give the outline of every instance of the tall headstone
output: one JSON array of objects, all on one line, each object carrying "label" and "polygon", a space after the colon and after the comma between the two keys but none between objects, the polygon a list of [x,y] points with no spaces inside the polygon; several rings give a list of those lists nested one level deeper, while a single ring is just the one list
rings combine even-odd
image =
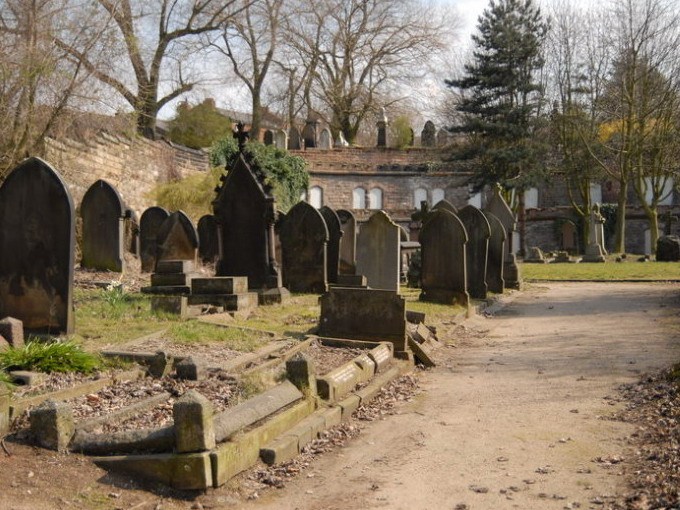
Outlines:
[{"label": "tall headstone", "polygon": [[454,214],[454,215],[458,213],[457,209],[452,203],[445,199],[442,199],[433,206],[433,210],[439,210],[441,209],[446,210]]},{"label": "tall headstone", "polygon": [[274,223],[276,219],[276,209],[273,197],[252,171],[241,153],[233,167],[222,179],[223,184],[217,189],[217,196],[213,203],[214,214],[218,224],[219,240],[219,258],[216,270],[218,276],[247,276],[249,288],[260,293],[260,303],[279,302],[287,295],[287,290],[283,288],[275,251]]},{"label": "tall headstone", "polygon": [[288,150],[299,150],[303,148],[303,142],[302,137],[299,131],[296,127],[292,126],[289,130],[288,137]]},{"label": "tall headstone", "polygon": [[88,189],[83,197],[80,208],[80,214],[82,218],[82,250],[81,267],[86,268],[119,272],[123,271],[124,251],[124,219],[125,207],[116,189],[104,180],[98,180]]},{"label": "tall headstone", "polygon": [[218,257],[218,226],[214,216],[209,214],[203,216],[200,218],[197,226],[197,230],[199,241],[199,256],[202,262],[208,264],[214,263]]},{"label": "tall headstone", "polygon": [[400,227],[394,223],[384,211],[378,211],[372,215],[366,223],[362,224],[357,239],[357,248],[356,252],[357,264],[357,274],[365,275],[369,288],[399,291],[401,265],[400,260]]},{"label": "tall headstone", "polygon": [[301,201],[289,210],[282,222],[279,235],[281,243],[283,281],[286,288],[293,292],[321,293],[327,291],[326,258],[326,248],[329,236],[326,224],[320,212],[308,203]]},{"label": "tall headstone", "polygon": [[447,130],[443,128],[442,128],[437,132],[436,141],[437,146],[442,147],[447,145],[449,141],[449,134]]},{"label": "tall headstone", "polygon": [[186,260],[196,262],[199,243],[198,235],[194,226],[186,214],[182,211],[175,211],[162,223],[158,230],[156,242],[157,242],[157,253],[156,264],[161,261],[172,260]]},{"label": "tall headstone", "polygon": [[457,215],[463,224],[468,235],[468,242],[466,246],[467,281],[469,295],[473,298],[480,299],[486,299],[487,295],[486,272],[488,249],[488,244],[491,233],[488,221],[481,210],[471,205],[467,205],[458,211]]},{"label": "tall headstone", "polygon": [[159,228],[170,215],[168,211],[160,207],[154,206],[144,210],[140,219],[140,247],[141,269],[144,272],[153,272],[155,269],[157,253],[157,236]]},{"label": "tall headstone", "polygon": [[565,221],[562,225],[560,231],[561,236],[560,243],[561,250],[566,251],[571,254],[578,252],[577,232],[576,225],[571,221]]},{"label": "tall headstone", "polygon": [[419,237],[421,248],[421,300],[450,304],[468,305],[466,258],[467,233],[460,219],[451,212],[443,208],[434,210],[428,215],[422,227]]},{"label": "tall headstone", "polygon": [[486,279],[488,290],[495,293],[503,293],[505,286],[503,272],[504,266],[505,250],[506,234],[504,226],[496,216],[489,212],[484,212],[489,223],[491,234],[489,239],[486,275]]},{"label": "tall headstone", "polygon": [[134,210],[127,208],[124,214],[124,250],[138,257],[140,253],[140,228],[139,219]]},{"label": "tall headstone", "polygon": [[328,128],[324,128],[321,132],[319,136],[319,143],[318,145],[320,149],[331,149],[333,144],[332,141],[333,141],[331,132]]},{"label": "tall headstone", "polygon": [[313,118],[309,118],[306,123],[303,129],[302,135],[304,142],[304,148],[316,148],[318,144],[317,141],[317,134],[318,120]]},{"label": "tall headstone", "polygon": [[7,177],[0,188],[0,317],[13,317],[22,321],[27,333],[71,334],[74,329],[73,286],[75,240],[75,213],[72,199],[65,184],[59,175],[49,164],[38,158],[30,158],[18,165]]},{"label": "tall headstone", "polygon": [[377,147],[388,147],[388,119],[385,111],[383,108],[382,114],[382,118],[376,123],[377,131]]},{"label": "tall headstone", "polygon": [[519,289],[521,285],[521,277],[519,267],[517,264],[515,254],[516,250],[513,244],[513,239],[516,227],[516,218],[512,210],[504,199],[501,193],[500,187],[496,186],[492,197],[487,205],[485,211],[488,211],[498,218],[504,226],[506,234],[506,253],[504,259],[504,264],[503,277],[506,288]]},{"label": "tall headstone", "polygon": [[591,212],[589,220],[589,234],[588,245],[586,248],[584,256],[582,259],[583,262],[605,262],[605,256],[607,252],[604,248],[604,231],[603,227],[606,219],[601,215],[599,204],[594,204],[591,209]]},{"label": "tall headstone", "polygon": [[340,245],[343,234],[340,218],[336,212],[328,206],[324,206],[319,210],[326,224],[329,236],[327,246],[327,261],[326,265],[327,269],[327,279],[328,283],[337,283],[338,279],[340,259]]},{"label": "tall headstone", "polygon": [[428,120],[425,124],[423,129],[421,133],[421,146],[426,147],[436,147],[436,130],[435,126],[433,122]]},{"label": "tall headstone", "polygon": [[339,262],[339,274],[352,275],[356,274],[356,248],[357,226],[355,217],[349,210],[339,209],[337,212],[343,234],[340,241]]}]

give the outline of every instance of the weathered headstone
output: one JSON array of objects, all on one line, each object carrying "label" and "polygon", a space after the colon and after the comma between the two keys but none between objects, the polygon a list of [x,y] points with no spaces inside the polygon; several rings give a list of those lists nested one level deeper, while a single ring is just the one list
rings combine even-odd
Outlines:
[{"label": "weathered headstone", "polygon": [[544,255],[543,251],[538,247],[533,246],[529,248],[528,252],[524,259],[524,263],[545,263],[547,262]]},{"label": "weathered headstone", "polygon": [[394,223],[384,211],[378,211],[372,215],[366,223],[362,224],[357,239],[357,248],[356,252],[357,264],[356,274],[365,275],[369,288],[399,291],[401,265],[400,258],[400,227]]},{"label": "weathered headstone", "polygon": [[353,214],[347,210],[341,209],[337,211],[343,233],[340,241],[339,266],[339,274],[354,275],[356,271],[356,241],[357,231],[356,220]]},{"label": "weathered headstone", "polygon": [[195,262],[199,244],[197,232],[191,221],[183,211],[175,211],[162,223],[157,232],[157,250],[156,265],[159,261],[172,260],[187,260]]},{"label": "weathered headstone", "polygon": [[433,206],[432,210],[437,210],[441,209],[446,210],[454,214],[454,215],[457,214],[458,210],[457,209],[452,203],[445,199],[442,199]]},{"label": "weathered headstone", "polygon": [[55,170],[45,162],[37,158],[31,158],[24,161],[9,174],[0,188],[0,317],[12,316],[22,321],[27,332],[46,333],[72,333],[74,326],[73,303],[72,299],[75,243],[75,213],[72,199],[65,184]]},{"label": "weathered headstone", "polygon": [[327,288],[326,263],[326,246],[328,242],[329,236],[325,221],[319,211],[309,204],[302,201],[296,204],[286,215],[281,226],[280,235],[282,254],[282,267],[284,284],[291,292],[325,292]]},{"label": "weathered headstone", "polygon": [[319,143],[318,145],[320,149],[331,149],[333,144],[332,141],[332,134],[328,128],[324,128],[321,132],[319,136]]},{"label": "weathered headstone", "polygon": [[600,209],[599,204],[594,204],[592,207],[589,219],[589,231],[588,242],[583,259],[583,262],[605,262],[605,256],[607,252],[604,248],[604,231],[603,226],[605,222],[605,218],[600,213]]},{"label": "weathered headstone", "polygon": [[140,248],[141,268],[143,272],[153,272],[156,264],[157,250],[157,236],[159,228],[170,215],[168,211],[160,207],[154,206],[145,210],[140,219]]},{"label": "weathered headstone", "polygon": [[323,206],[319,211],[325,221],[329,237],[326,250],[327,256],[326,266],[327,268],[327,279],[328,283],[337,283],[338,279],[340,259],[340,245],[343,234],[340,219],[336,211],[327,206]]},{"label": "weathered headstone", "polygon": [[25,346],[24,333],[24,327],[21,320],[11,317],[4,317],[0,322],[0,336],[9,343],[9,345],[15,348],[21,348]]},{"label": "weathered headstone", "polygon": [[304,142],[304,148],[317,148],[317,131],[318,121],[314,119],[308,119],[303,129],[302,135]]},{"label": "weathered headstone", "polygon": [[571,221],[565,221],[562,225],[560,230],[561,238],[561,249],[569,253],[574,253],[578,251],[577,248],[578,245],[577,240],[577,232],[576,225]]},{"label": "weathered headstone", "polygon": [[666,235],[661,237],[657,240],[656,253],[656,261],[676,262],[680,261],[680,237],[672,235]]},{"label": "weathered headstone", "polygon": [[504,264],[503,277],[506,288],[519,289],[521,285],[521,277],[519,267],[516,262],[515,248],[512,244],[513,235],[516,227],[516,217],[507,203],[502,196],[500,187],[496,186],[492,197],[487,205],[485,211],[488,211],[498,218],[504,226],[506,233],[506,253],[504,259]]},{"label": "weathered headstone", "polygon": [[276,211],[274,199],[265,189],[250,168],[242,154],[227,175],[222,178],[223,182],[213,203],[214,214],[218,224],[220,244],[219,249],[220,257],[217,264],[217,276],[247,276],[249,288],[260,293],[260,304],[273,301],[280,302],[289,292],[283,287],[275,253],[274,222],[276,218]]},{"label": "weathered headstone", "polygon": [[81,267],[108,271],[119,272],[123,271],[124,227],[124,219],[125,207],[116,189],[105,181],[100,179],[90,186],[83,197],[80,208],[80,214],[82,218],[82,250]]},{"label": "weathered headstone", "polygon": [[199,242],[199,254],[201,261],[207,264],[213,264],[217,259],[219,254],[218,251],[218,226],[214,216],[212,215],[204,215],[199,220],[197,227]]},{"label": "weathered headstone", "polygon": [[377,147],[388,147],[388,128],[389,122],[385,111],[383,108],[382,114],[382,118],[376,123],[377,131]]},{"label": "weathered headstone", "polygon": [[433,122],[428,120],[425,124],[423,129],[421,133],[421,146],[426,147],[436,147],[436,130],[435,126]]},{"label": "weathered headstone", "polygon": [[302,149],[303,145],[303,140],[301,135],[299,131],[296,127],[292,126],[289,130],[288,137],[288,150],[298,150]]},{"label": "weathered headstone", "polygon": [[437,146],[441,147],[447,145],[449,141],[449,132],[444,128],[439,128],[441,129],[437,132],[436,143],[437,141]]},{"label": "weathered headstone", "polygon": [[265,145],[273,145],[274,143],[274,135],[272,131],[270,130],[266,130],[264,134],[263,141]]},{"label": "weathered headstone", "polygon": [[135,212],[131,208],[126,208],[124,215],[124,250],[136,256],[138,256],[140,252],[140,246],[139,242],[140,230],[139,220]]},{"label": "weathered headstone", "polygon": [[486,271],[488,252],[488,244],[491,233],[488,221],[481,210],[471,205],[467,205],[458,211],[457,215],[463,224],[468,235],[468,242],[466,246],[466,256],[468,293],[472,298],[481,299],[486,299],[487,295]]},{"label": "weathered headstone", "polygon": [[429,213],[423,225],[419,237],[421,248],[421,300],[450,304],[468,305],[466,258],[467,233],[460,219],[448,210],[438,209]]},{"label": "weathered headstone", "polygon": [[504,265],[506,234],[504,226],[496,216],[489,212],[484,212],[489,223],[491,234],[489,239],[486,276],[488,290],[495,293],[503,293],[505,286],[503,274]]}]

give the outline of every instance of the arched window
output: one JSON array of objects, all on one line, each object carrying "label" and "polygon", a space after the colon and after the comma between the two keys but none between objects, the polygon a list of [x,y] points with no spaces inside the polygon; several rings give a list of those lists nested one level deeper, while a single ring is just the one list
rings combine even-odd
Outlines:
[{"label": "arched window", "polygon": [[530,188],[524,191],[524,202],[525,209],[534,209],[538,208],[538,188]]},{"label": "arched window", "polygon": [[369,192],[369,209],[376,210],[382,209],[383,205],[383,191],[379,188],[372,188]]},{"label": "arched window", "polygon": [[352,209],[366,209],[366,191],[362,188],[359,187],[354,189],[352,193]]},{"label": "arched window", "polygon": [[318,209],[323,206],[323,192],[322,188],[318,186],[313,186],[315,187],[310,188],[309,195],[309,204]]},{"label": "arched window", "polygon": [[440,201],[445,199],[445,192],[443,189],[439,188],[435,188],[432,192],[432,206],[436,205]]},{"label": "arched window", "polygon": [[423,188],[417,188],[414,192],[414,202],[413,206],[417,209],[420,209],[421,205],[423,201],[427,202],[427,190]]}]

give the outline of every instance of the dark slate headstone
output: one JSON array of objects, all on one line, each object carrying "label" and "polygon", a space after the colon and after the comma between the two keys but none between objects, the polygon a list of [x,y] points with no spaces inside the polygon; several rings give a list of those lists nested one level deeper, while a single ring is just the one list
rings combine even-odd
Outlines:
[{"label": "dark slate headstone", "polygon": [[170,215],[168,211],[160,207],[154,206],[145,210],[140,219],[140,248],[141,268],[143,272],[153,272],[155,269],[157,253],[157,236],[159,228]]},{"label": "dark slate headstone", "polygon": [[488,252],[488,244],[491,233],[488,221],[481,210],[471,205],[467,205],[458,211],[457,215],[463,224],[468,235],[468,242],[466,246],[467,281],[469,295],[473,298],[480,299],[487,299],[486,269]]},{"label": "dark slate headstone", "polygon": [[400,254],[400,227],[392,221],[384,211],[378,211],[372,215],[366,223],[362,224],[357,240],[357,274],[365,275],[369,288],[399,291],[399,286],[401,269]]},{"label": "dark slate headstone", "polygon": [[304,148],[317,148],[317,128],[318,122],[312,120],[308,120],[305,125],[303,129],[302,136],[304,140]]},{"label": "dark slate headstone", "polygon": [[74,317],[72,300],[75,242],[75,213],[72,199],[65,184],[57,172],[45,162],[37,158],[31,158],[24,161],[9,174],[0,188],[0,317],[10,316],[22,321],[27,333],[71,334],[74,329]]},{"label": "dark slate headstone", "polygon": [[327,279],[328,283],[337,283],[338,279],[340,259],[340,245],[343,234],[340,218],[334,210],[327,206],[323,206],[319,211],[325,221],[329,236],[326,253],[327,253],[327,260],[326,264],[327,270]]},{"label": "dark slate headstone", "polygon": [[656,260],[659,261],[676,262],[680,261],[680,237],[673,235],[669,235],[665,236],[661,236],[657,241],[656,252]]},{"label": "dark slate headstone", "polygon": [[356,271],[356,239],[357,229],[356,220],[353,214],[349,210],[339,209],[337,214],[340,221],[343,234],[340,241],[340,251],[339,274],[345,274],[354,275]]},{"label": "dark slate headstone", "polygon": [[437,210],[441,209],[446,210],[454,214],[454,215],[458,213],[457,209],[452,203],[445,199],[442,199],[433,206],[432,210]]},{"label": "dark slate headstone", "polygon": [[468,305],[466,258],[467,233],[459,218],[446,209],[438,209],[430,212],[424,223],[419,237],[421,248],[421,300],[450,304]]},{"label": "dark slate headstone", "polygon": [[264,134],[264,144],[267,145],[273,145],[274,143],[274,135],[272,131],[270,130],[266,130]]},{"label": "dark slate headstone", "polygon": [[183,211],[175,211],[162,223],[158,230],[156,239],[157,247],[156,265],[159,261],[172,260],[187,260],[195,262],[196,260],[199,243],[197,232],[191,221]]},{"label": "dark slate headstone", "polygon": [[303,292],[319,293],[327,291],[326,262],[326,247],[329,237],[325,222],[319,211],[309,204],[301,201],[288,211],[281,225],[280,236],[282,255],[282,267],[284,286],[293,292]]},{"label": "dark slate headstone", "polygon": [[218,227],[216,219],[213,215],[205,215],[199,219],[197,227],[199,242],[199,255],[202,262],[209,264],[214,263],[217,259],[219,254],[218,245]]},{"label": "dark slate headstone", "polygon": [[302,137],[298,129],[293,126],[289,129],[288,138],[288,150],[298,150],[302,149]]},{"label": "dark slate headstone", "polygon": [[435,126],[433,122],[428,120],[425,124],[423,129],[421,133],[421,146],[426,147],[436,147],[436,130]]},{"label": "dark slate headstone", "polygon": [[81,267],[108,271],[119,272],[123,271],[124,219],[125,207],[116,189],[104,180],[98,180],[88,189],[83,197],[80,208],[80,214],[82,218],[82,250]]},{"label": "dark slate headstone", "polygon": [[125,212],[124,217],[124,250],[136,256],[138,256],[140,252],[140,227],[139,220],[136,214],[133,210],[128,208]]},{"label": "dark slate headstone", "polygon": [[503,271],[504,270],[505,248],[506,236],[505,229],[499,219],[494,215],[487,211],[485,215],[489,223],[491,231],[491,235],[489,239],[486,275],[487,286],[489,291],[497,293],[503,293],[505,287]]},{"label": "dark slate headstone", "polygon": [[500,187],[496,186],[493,196],[490,200],[485,210],[490,212],[500,220],[504,227],[506,232],[506,250],[503,275],[506,288],[520,289],[521,284],[521,277],[519,267],[516,262],[515,249],[512,245],[513,233],[516,227],[516,217],[507,203],[501,194]]}]

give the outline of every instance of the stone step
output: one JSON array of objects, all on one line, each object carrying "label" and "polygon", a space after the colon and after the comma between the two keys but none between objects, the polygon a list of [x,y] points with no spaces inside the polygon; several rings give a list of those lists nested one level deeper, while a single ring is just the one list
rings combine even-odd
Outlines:
[{"label": "stone step", "polygon": [[190,273],[194,271],[194,262],[191,260],[161,260],[156,263],[155,273],[161,274],[176,273]]},{"label": "stone step", "polygon": [[242,294],[248,292],[248,277],[213,277],[211,278],[193,278],[191,282],[192,289],[192,293],[203,295],[218,294],[222,295],[229,294]]}]

